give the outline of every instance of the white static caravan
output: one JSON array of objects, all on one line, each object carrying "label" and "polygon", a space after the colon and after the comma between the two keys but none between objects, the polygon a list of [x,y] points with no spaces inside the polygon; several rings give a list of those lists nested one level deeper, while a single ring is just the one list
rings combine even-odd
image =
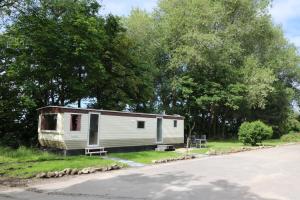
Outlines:
[{"label": "white static caravan", "polygon": [[160,144],[171,144],[176,145],[184,143],[184,117],[176,115],[151,114],[126,112],[102,110],[73,108],[54,106],[48,106],[38,109],[39,113],[38,136],[39,141],[42,146],[50,148],[55,148],[68,151],[75,150],[82,150],[89,147],[99,147],[110,148],[154,146]]}]

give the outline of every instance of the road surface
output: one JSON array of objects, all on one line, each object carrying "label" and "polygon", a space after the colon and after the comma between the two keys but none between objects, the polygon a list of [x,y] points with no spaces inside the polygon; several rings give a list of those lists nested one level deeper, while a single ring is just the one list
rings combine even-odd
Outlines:
[{"label": "road surface", "polygon": [[285,199],[294,200],[300,200],[300,145],[289,145],[280,147],[252,151],[220,156],[214,156],[197,159],[129,169],[105,173],[101,173],[58,179],[45,180],[38,184],[33,185],[29,188],[18,188],[0,192],[0,199],[3,200],[75,200],[83,199],[88,200],[105,200],[109,199],[118,200],[152,200],[160,199],[181,200],[194,199],[213,200],[217,199],[224,200],[281,200]]}]

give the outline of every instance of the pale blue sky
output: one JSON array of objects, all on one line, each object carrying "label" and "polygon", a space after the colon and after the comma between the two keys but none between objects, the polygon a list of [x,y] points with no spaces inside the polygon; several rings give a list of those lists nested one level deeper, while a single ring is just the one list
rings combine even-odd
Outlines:
[{"label": "pale blue sky", "polygon": [[[275,23],[281,25],[284,31],[286,37],[297,46],[300,51],[300,0],[273,0],[273,5],[270,11],[271,14]],[[131,9],[137,7],[150,11],[156,6],[158,0],[99,0],[103,4],[102,13],[105,14],[111,13],[117,15],[125,16],[129,14]]]}]

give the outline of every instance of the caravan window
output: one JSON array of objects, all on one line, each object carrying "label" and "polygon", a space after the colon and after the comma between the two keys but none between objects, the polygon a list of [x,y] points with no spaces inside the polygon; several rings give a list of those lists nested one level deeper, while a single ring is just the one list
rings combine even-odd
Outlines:
[{"label": "caravan window", "polygon": [[177,127],[177,120],[174,120],[174,127]]},{"label": "caravan window", "polygon": [[72,131],[80,131],[81,123],[81,115],[75,114],[71,114],[70,129]]},{"label": "caravan window", "polygon": [[44,114],[43,116],[42,114],[41,125],[41,129],[44,130],[56,130],[57,128],[57,114]]},{"label": "caravan window", "polygon": [[144,129],[145,127],[145,121],[137,121],[137,128]]}]

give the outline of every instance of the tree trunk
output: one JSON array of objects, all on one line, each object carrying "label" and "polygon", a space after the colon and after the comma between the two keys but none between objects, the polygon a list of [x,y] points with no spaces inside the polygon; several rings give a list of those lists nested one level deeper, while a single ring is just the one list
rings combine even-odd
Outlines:
[{"label": "tree trunk", "polygon": [[65,100],[65,93],[64,89],[65,89],[64,81],[61,82],[60,95],[59,93],[60,105],[63,106],[64,106]]},{"label": "tree trunk", "polygon": [[210,114],[211,114],[210,119],[210,127],[209,131],[210,129],[210,133],[212,136],[212,138],[215,138],[214,122],[215,118],[214,107],[212,106],[211,105]]},{"label": "tree trunk", "polygon": [[50,93],[51,103],[52,105],[55,104],[54,90],[52,89],[54,88],[53,84],[53,80],[51,79],[50,83],[51,87]]},{"label": "tree trunk", "polygon": [[217,117],[215,113],[214,112],[213,125],[213,134],[215,138],[218,138],[217,131],[216,132],[217,124]]},{"label": "tree trunk", "polygon": [[81,99],[78,99],[78,108],[81,108]]},{"label": "tree trunk", "polygon": [[222,132],[222,139],[225,139],[225,118],[223,118],[222,121],[221,134]]},{"label": "tree trunk", "polygon": [[192,134],[193,129],[194,131],[195,126],[195,122],[194,120],[192,127],[190,123],[189,124],[189,129],[187,141],[187,147],[189,147],[188,144],[189,146],[189,141],[190,141]]}]

